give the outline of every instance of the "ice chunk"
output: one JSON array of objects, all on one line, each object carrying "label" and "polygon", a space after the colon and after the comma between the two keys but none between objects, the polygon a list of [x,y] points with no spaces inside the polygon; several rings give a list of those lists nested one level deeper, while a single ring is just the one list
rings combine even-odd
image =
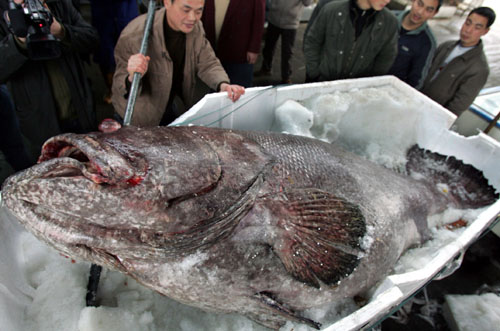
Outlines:
[{"label": "ice chunk", "polygon": [[313,116],[312,112],[297,102],[292,100],[288,100],[276,109],[276,117],[278,126],[280,131],[292,134],[304,136],[312,137],[310,130],[313,124]]},{"label": "ice chunk", "polygon": [[446,295],[445,298],[446,302],[453,317],[453,319],[459,330],[464,331],[489,330],[498,330],[500,323],[500,298],[497,294],[490,293],[479,295]]}]

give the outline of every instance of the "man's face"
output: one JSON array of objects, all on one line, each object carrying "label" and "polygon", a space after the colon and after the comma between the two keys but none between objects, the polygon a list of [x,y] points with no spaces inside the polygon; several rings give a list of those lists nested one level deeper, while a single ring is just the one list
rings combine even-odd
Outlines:
[{"label": "man's face", "polygon": [[421,25],[434,16],[437,12],[437,8],[439,4],[439,0],[412,0],[412,4],[408,18],[413,25]]},{"label": "man's face", "polygon": [[196,24],[201,18],[203,10],[204,4],[204,0],[164,0],[164,4],[166,8],[167,21],[169,25],[173,30],[182,32],[187,33],[191,32]]},{"label": "man's face", "polygon": [[383,9],[390,1],[391,0],[367,0],[371,8],[375,10],[375,11],[379,11]]},{"label": "man's face", "polygon": [[460,31],[460,38],[462,46],[467,47],[474,46],[478,44],[481,37],[486,34],[490,30],[486,26],[488,21],[486,17],[473,13],[468,16],[462,27]]}]

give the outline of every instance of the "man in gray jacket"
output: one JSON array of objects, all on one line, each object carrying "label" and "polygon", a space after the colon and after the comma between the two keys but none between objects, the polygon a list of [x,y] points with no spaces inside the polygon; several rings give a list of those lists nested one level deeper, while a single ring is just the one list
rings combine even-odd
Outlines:
[{"label": "man in gray jacket", "polygon": [[495,19],[495,14],[493,10],[487,7],[479,7],[470,12],[460,31],[460,39],[448,41],[441,44],[437,49],[430,69],[421,91],[425,94],[451,111],[458,116],[470,106],[486,82],[489,74],[489,66],[483,50],[483,44],[481,39],[489,30]]},{"label": "man in gray jacket", "polygon": [[261,70],[256,75],[270,75],[272,66],[272,61],[277,41],[281,35],[282,40],[281,53],[281,74],[282,82],[287,84],[291,83],[292,68],[290,62],[293,52],[293,48],[297,30],[299,26],[301,14],[304,7],[312,4],[313,0],[274,0],[269,1],[267,17],[268,25],[266,33],[265,44],[263,51],[263,61]]},{"label": "man in gray jacket", "polygon": [[307,31],[304,42],[304,51],[306,62],[306,81],[322,81],[382,75],[388,72],[397,54],[398,23],[396,17],[385,6],[391,1],[387,0],[340,0],[329,2],[323,6]]}]

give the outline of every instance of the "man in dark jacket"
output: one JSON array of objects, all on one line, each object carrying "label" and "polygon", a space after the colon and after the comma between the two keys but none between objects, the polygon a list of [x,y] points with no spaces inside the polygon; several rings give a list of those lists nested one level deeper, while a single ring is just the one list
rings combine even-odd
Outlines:
[{"label": "man in dark jacket", "polygon": [[459,116],[470,106],[486,82],[489,74],[489,66],[483,50],[483,44],[481,39],[489,30],[495,19],[495,12],[489,7],[479,7],[470,12],[460,31],[460,39],[444,42],[437,49],[430,69],[421,91],[429,97]]},{"label": "man in dark jacket", "polygon": [[214,0],[206,0],[202,17],[202,21],[206,36],[229,77],[231,82],[245,87],[251,87],[253,84],[253,68],[260,52],[260,47],[264,28],[265,10],[265,0],[226,0],[222,1]]},{"label": "man in dark jacket", "polygon": [[0,85],[0,150],[4,155],[7,161],[16,172],[27,168],[33,164],[33,162],[29,157],[25,149],[15,113],[13,105],[5,85]]},{"label": "man in dark jacket", "polygon": [[432,18],[437,13],[442,3],[442,0],[413,0],[410,10],[401,12],[398,16],[399,28],[398,54],[388,74],[394,75],[411,86],[417,89],[421,88],[431,64],[436,47],[436,43],[435,38],[426,21]]},{"label": "man in dark jacket", "polygon": [[382,75],[388,72],[397,54],[397,18],[385,6],[390,2],[386,0],[338,0],[326,3],[321,9],[307,31],[304,42],[304,51],[306,62],[306,69],[307,81],[322,81]]},{"label": "man in dark jacket", "polygon": [[[11,17],[15,17],[14,12],[9,12],[8,0],[0,0],[0,83],[8,83],[14,102],[19,120],[21,131],[30,143],[33,154],[38,154],[41,146],[46,139],[62,132],[82,132],[95,129],[95,116],[92,92],[85,74],[81,56],[92,51],[98,45],[98,35],[92,26],[85,21],[73,6],[70,0],[44,0],[44,4],[50,11],[54,19],[50,26],[50,32],[58,41],[61,53],[58,57],[44,60],[34,60],[27,50],[26,37],[19,35],[15,35],[16,26],[7,27]],[[23,5],[25,0],[14,0],[19,5]],[[19,20],[12,21],[12,25],[19,24]]]}]

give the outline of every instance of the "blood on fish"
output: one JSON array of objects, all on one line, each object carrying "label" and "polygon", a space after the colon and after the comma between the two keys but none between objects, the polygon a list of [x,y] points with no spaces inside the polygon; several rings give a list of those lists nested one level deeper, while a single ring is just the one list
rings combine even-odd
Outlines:
[{"label": "blood on fish", "polygon": [[462,228],[468,225],[468,222],[462,219],[459,219],[459,220],[446,224],[445,227],[446,229],[451,230],[455,229]]},{"label": "blood on fish", "polygon": [[141,183],[142,182],[144,178],[140,176],[137,176],[133,177],[127,180],[127,183],[132,186],[135,186]]}]

